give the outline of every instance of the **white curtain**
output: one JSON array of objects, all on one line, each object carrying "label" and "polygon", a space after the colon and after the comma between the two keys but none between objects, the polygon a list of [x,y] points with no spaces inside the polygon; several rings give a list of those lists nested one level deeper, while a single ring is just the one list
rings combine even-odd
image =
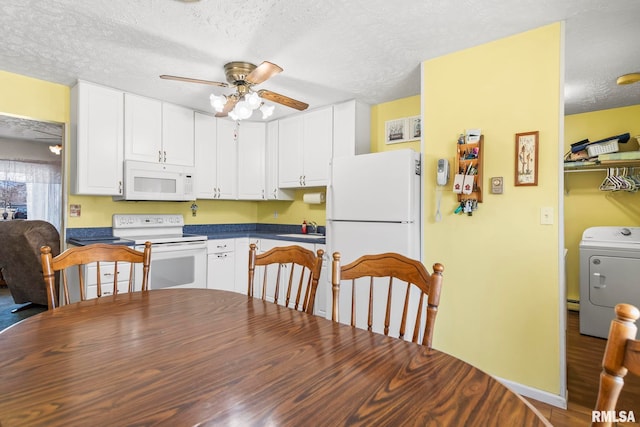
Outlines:
[{"label": "white curtain", "polygon": [[62,180],[60,164],[31,162],[8,160],[0,160],[0,181],[22,182],[26,184],[27,194],[27,211],[28,219],[37,219],[47,221],[54,225],[59,232],[61,227],[61,204],[62,200],[61,187]]}]

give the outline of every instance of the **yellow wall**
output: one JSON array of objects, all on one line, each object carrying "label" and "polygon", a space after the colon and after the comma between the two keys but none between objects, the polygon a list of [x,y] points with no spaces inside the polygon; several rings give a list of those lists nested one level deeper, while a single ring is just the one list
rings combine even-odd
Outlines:
[{"label": "yellow wall", "polygon": [[[565,173],[565,244],[568,250],[567,259],[567,299],[580,300],[579,285],[579,243],[585,229],[594,226],[640,226],[640,194],[624,192],[600,192],[599,187],[606,175],[604,171]],[[640,105],[565,116],[565,152],[569,150],[570,144],[587,138],[594,141],[628,132],[633,136],[640,135]],[[638,142],[633,137],[628,143],[619,145],[621,150],[638,150]]]},{"label": "yellow wall", "polygon": [[69,87],[23,76],[6,72],[0,70],[0,112],[11,115],[15,115],[37,120],[69,124],[70,106]]},{"label": "yellow wall", "polygon": [[378,152],[390,150],[411,148],[420,153],[420,140],[411,141],[403,143],[391,144],[385,144],[385,121],[420,115],[420,96],[416,95],[372,106],[371,109],[371,152]]},{"label": "yellow wall", "polygon": [[308,193],[321,192],[326,193],[326,187],[319,187],[295,191],[295,197],[293,201],[270,201],[257,203],[257,223],[280,224],[301,224],[303,220],[310,221],[314,221],[319,225],[326,225],[326,204],[307,204],[303,202],[303,194]]},{"label": "yellow wall", "polygon": [[[561,393],[560,320],[558,193],[560,170],[559,148],[561,88],[561,40],[562,24],[558,23],[424,62],[422,91],[424,126],[426,220],[424,224],[424,258],[427,266],[440,261],[445,267],[441,304],[434,339],[434,347],[461,358],[494,375],[557,395]],[[434,222],[436,193],[435,174],[437,158],[454,158],[457,136],[468,128],[482,128],[484,136],[484,186],[492,176],[504,176],[504,195],[493,195],[485,191],[484,201],[472,217],[452,214],[458,203],[449,183],[442,196],[442,222]],[[539,168],[538,185],[533,187],[514,187],[515,133],[540,131]],[[552,207],[556,215],[553,225],[539,225],[540,207]]]}]

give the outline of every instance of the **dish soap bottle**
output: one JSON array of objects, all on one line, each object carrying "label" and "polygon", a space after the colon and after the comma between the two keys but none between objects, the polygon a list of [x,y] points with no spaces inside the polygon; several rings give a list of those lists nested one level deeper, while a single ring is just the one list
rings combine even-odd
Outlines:
[{"label": "dish soap bottle", "polygon": [[303,221],[301,229],[302,234],[307,234],[307,227],[306,220],[303,220]]}]

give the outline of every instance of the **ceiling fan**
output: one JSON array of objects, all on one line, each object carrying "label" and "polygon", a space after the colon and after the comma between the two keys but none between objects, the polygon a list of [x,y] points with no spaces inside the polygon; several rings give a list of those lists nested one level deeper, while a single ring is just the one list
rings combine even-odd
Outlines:
[{"label": "ceiling fan", "polygon": [[228,95],[211,95],[211,103],[216,111],[216,117],[222,117],[229,116],[235,120],[249,118],[254,110],[260,107],[263,112],[263,117],[270,115],[269,109],[272,113],[273,107],[265,106],[262,100],[268,100],[301,111],[308,108],[308,104],[265,89],[256,90],[252,88],[284,70],[277,65],[266,60],[258,66],[247,62],[235,61],[224,65],[225,76],[228,83],[162,74],[159,78],[224,87],[232,87],[236,89],[235,93]]}]

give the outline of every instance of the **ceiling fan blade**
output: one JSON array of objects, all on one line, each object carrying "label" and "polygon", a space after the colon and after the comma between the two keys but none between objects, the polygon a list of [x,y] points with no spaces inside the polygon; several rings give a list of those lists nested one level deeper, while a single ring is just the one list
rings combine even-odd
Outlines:
[{"label": "ceiling fan blade", "polygon": [[260,84],[273,76],[283,71],[283,69],[277,65],[267,61],[264,61],[252,71],[247,76],[245,80],[247,82],[254,85]]},{"label": "ceiling fan blade", "polygon": [[185,77],[176,76],[170,75],[160,75],[159,77],[163,79],[181,81],[195,83],[204,84],[222,87],[228,87],[227,83],[204,80]]},{"label": "ceiling fan blade", "polygon": [[256,91],[260,97],[298,110],[301,111],[307,109],[309,105],[308,104],[288,97],[268,90],[262,90]]},{"label": "ceiling fan blade", "polygon": [[236,94],[232,94],[232,95],[227,96],[227,101],[225,104],[223,111],[215,114],[216,117],[226,117],[230,111],[234,108],[239,99],[239,98]]}]

